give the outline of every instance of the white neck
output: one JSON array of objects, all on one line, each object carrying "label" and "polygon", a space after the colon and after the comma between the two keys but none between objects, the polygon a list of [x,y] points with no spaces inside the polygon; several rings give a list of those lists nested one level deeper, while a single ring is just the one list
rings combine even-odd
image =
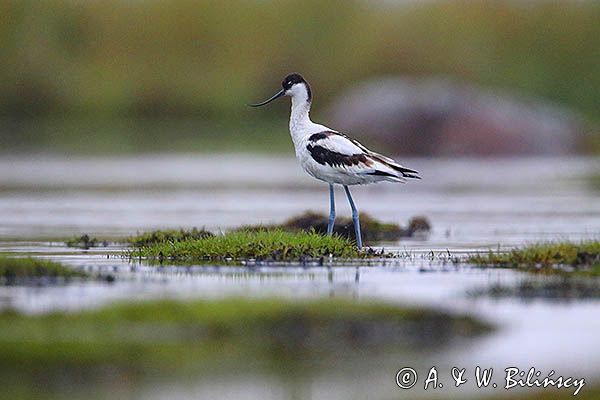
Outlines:
[{"label": "white neck", "polygon": [[312,124],[309,115],[311,103],[306,96],[294,95],[292,97],[292,101],[289,127],[291,132],[293,136],[301,131],[305,130],[308,126]]},{"label": "white neck", "polygon": [[289,127],[292,138],[295,144],[300,142],[301,139],[310,131],[312,126],[314,125],[310,119],[309,115],[311,103],[306,84],[296,84],[289,89],[287,94],[291,97],[291,110]]}]

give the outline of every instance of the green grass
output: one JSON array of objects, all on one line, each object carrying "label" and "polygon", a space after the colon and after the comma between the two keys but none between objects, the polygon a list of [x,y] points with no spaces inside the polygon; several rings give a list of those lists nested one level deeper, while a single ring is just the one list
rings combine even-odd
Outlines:
[{"label": "green grass", "polygon": [[443,312],[374,303],[358,303],[352,300],[328,299],[295,302],[279,299],[245,300],[240,298],[215,301],[127,303],[108,306],[99,310],[74,313],[57,313],[39,316],[30,316],[9,312],[0,313],[0,384],[36,385],[41,379],[53,386],[80,380],[85,386],[121,372],[131,379],[138,375],[173,376],[192,371],[212,370],[228,364],[232,367],[253,368],[259,365],[288,365],[310,358],[317,360],[333,356],[353,355],[357,352],[406,349],[416,346],[437,347],[459,337],[468,337],[486,332],[491,328],[467,316],[452,316]]},{"label": "green grass", "polygon": [[525,247],[512,250],[508,252],[491,252],[481,255],[473,255],[468,258],[468,262],[480,265],[486,265],[535,269],[543,272],[559,271],[553,267],[562,266],[572,266],[579,272],[592,275],[600,275],[600,241],[594,240],[577,243],[569,242],[553,242],[534,244]]},{"label": "green grass", "polygon": [[162,242],[130,250],[128,254],[132,259],[140,257],[159,261],[168,260],[172,262],[205,261],[217,261],[254,259],[272,261],[291,261],[308,258],[314,259],[331,255],[336,258],[347,259],[367,256],[367,252],[358,250],[352,242],[337,236],[327,236],[312,232],[304,232],[292,233],[279,230],[260,230],[256,231],[236,231],[214,236],[177,242]]},{"label": "green grass", "polygon": [[[362,238],[364,243],[385,242],[397,241],[404,237],[410,237],[420,233],[427,233],[430,229],[430,225],[425,217],[415,217],[410,220],[406,228],[394,223],[387,223],[380,221],[365,213],[360,216]],[[308,211],[304,213],[293,217],[280,224],[274,225],[267,225],[245,226],[238,230],[245,231],[281,230],[289,232],[313,231],[324,235],[327,231],[327,216],[323,214],[311,211]],[[355,242],[355,233],[352,219],[348,217],[338,217],[334,226],[334,233]]]},{"label": "green grass", "polygon": [[140,247],[149,246],[161,243],[170,242],[178,242],[190,240],[197,240],[215,236],[212,233],[203,229],[197,229],[195,227],[189,230],[182,229],[176,230],[157,230],[138,234],[138,235],[127,238],[127,242],[136,247]]},{"label": "green grass", "polygon": [[87,249],[94,247],[102,246],[106,247],[109,243],[106,241],[102,241],[94,237],[91,237],[87,234],[83,234],[85,235],[73,237],[66,240],[65,244],[69,247],[76,247],[80,248]]},{"label": "green grass", "polygon": [[51,261],[41,259],[29,258],[16,258],[0,256],[0,283],[11,284],[21,281],[25,281],[33,279],[46,278],[64,278],[87,277],[86,273],[82,271],[67,267],[61,264]]},{"label": "green grass", "polygon": [[66,246],[86,249],[103,246],[106,247],[110,242],[122,244],[128,244],[137,247],[149,246],[160,243],[177,242],[195,239],[201,239],[215,235],[203,229],[194,228],[190,229],[182,229],[156,230],[148,232],[139,233],[133,236],[127,237],[126,239],[120,238],[114,238],[110,239],[104,238],[100,239],[92,237],[87,234],[70,238],[65,241]]},{"label": "green grass", "polygon": [[[300,215],[291,218],[281,224],[273,225],[259,225],[243,226],[226,235],[210,241],[202,242],[202,247],[208,254],[202,254],[193,258],[215,259],[215,255],[228,253],[227,257],[252,258],[272,258],[279,259],[280,253],[283,259],[300,257],[304,254],[309,257],[318,257],[329,254],[326,250],[331,248],[333,254],[341,254],[340,257],[355,257],[361,255],[351,250],[345,251],[346,246],[338,240],[330,241],[321,241],[327,230],[327,217],[323,214],[308,211]],[[403,237],[409,237],[419,232],[428,232],[430,228],[428,221],[423,217],[412,218],[406,228],[393,223],[384,223],[364,213],[361,217],[361,229],[364,242],[396,241]],[[135,247],[154,247],[160,244],[166,244],[211,238],[215,236],[212,232],[201,229],[193,228],[189,229],[157,230],[143,233],[127,238],[127,242]],[[352,218],[340,217],[336,222],[333,233],[354,243],[355,238]],[[73,239],[75,244],[81,246],[88,238],[85,236]],[[260,243],[243,247],[240,242],[245,240],[251,242],[260,240]],[[155,255],[162,253],[163,258],[172,253],[161,248]],[[178,251],[189,248],[190,244],[179,246]],[[278,245],[290,242],[289,250]],[[195,250],[186,253],[199,254],[195,246]],[[320,253],[318,247],[327,247]],[[282,235],[283,231],[295,235]],[[302,236],[297,236],[298,233],[310,233]],[[309,255],[302,252],[308,249]],[[97,244],[95,237],[91,242]],[[143,254],[135,252],[136,257]]]}]

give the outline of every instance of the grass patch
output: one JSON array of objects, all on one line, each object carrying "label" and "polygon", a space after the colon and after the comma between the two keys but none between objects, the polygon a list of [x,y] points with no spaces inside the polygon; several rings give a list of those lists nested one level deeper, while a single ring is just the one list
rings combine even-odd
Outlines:
[{"label": "grass patch", "polygon": [[89,249],[95,247],[101,247],[99,246],[108,247],[108,241],[104,240],[100,240],[94,237],[90,237],[88,234],[84,234],[84,235],[68,239],[65,243],[67,247],[75,247],[85,249]]},{"label": "grass patch", "polygon": [[[404,227],[394,223],[385,223],[374,218],[368,214],[362,213],[360,218],[362,238],[365,243],[369,243],[387,241],[396,241],[402,238],[428,234],[431,229],[430,222],[424,217],[413,217],[409,222],[408,226]],[[303,214],[291,218],[281,224],[273,225],[246,226],[239,229],[242,230],[253,231],[268,230],[281,230],[290,232],[313,231],[322,234],[327,232],[328,219],[326,215],[310,211],[308,211]],[[352,218],[346,217],[338,217],[334,226],[334,233],[344,238],[354,241],[356,240]]]},{"label": "grass patch", "polygon": [[179,242],[191,240],[199,240],[214,236],[214,234],[203,229],[197,229],[195,227],[189,230],[182,229],[176,230],[157,230],[136,235],[127,239],[127,242],[136,247],[141,247],[153,245],[160,243],[171,242]]},{"label": "grass patch", "polygon": [[376,303],[358,303],[351,300],[327,299],[299,302],[277,299],[245,300],[240,298],[215,301],[127,303],[109,306],[99,310],[74,313],[57,313],[40,316],[29,316],[8,312],[0,313],[0,381],[17,382],[21,385],[37,385],[41,379],[50,385],[74,381],[87,385],[122,373],[133,379],[137,374],[150,375],[179,374],[187,372],[209,370],[227,365],[245,368],[274,365],[289,367],[291,363],[309,359],[319,360],[336,359],[345,355],[368,354],[386,349],[410,349],[415,346],[438,347],[460,337],[467,337],[487,332],[489,327],[469,317],[452,315],[433,310],[415,309]]},{"label": "grass patch", "polygon": [[53,278],[51,279],[62,278],[67,279],[79,277],[88,277],[85,272],[67,267],[59,263],[42,259],[28,258],[16,258],[0,256],[0,284],[6,284],[11,285],[23,281],[27,281],[36,280],[42,278]]},{"label": "grass patch", "polygon": [[[281,224],[271,225],[251,225],[238,228],[234,233],[245,236],[226,235],[228,239],[232,241],[240,239],[262,240],[257,246],[263,248],[264,252],[257,253],[254,248],[250,248],[246,251],[240,250],[241,254],[233,255],[229,248],[235,243],[228,244],[221,239],[215,239],[211,244],[218,242],[227,249],[228,257],[255,258],[262,258],[267,257],[279,260],[279,253],[283,252],[283,258],[287,259],[289,250],[277,248],[274,241],[288,241],[292,236],[281,237],[281,232],[296,233],[315,233],[325,236],[327,229],[327,218],[324,214],[308,211],[303,214],[291,218]],[[396,241],[404,237],[411,237],[428,234],[431,228],[428,220],[424,217],[413,217],[406,228],[396,224],[382,222],[365,213],[361,217],[361,231],[365,243],[388,241]],[[136,247],[151,247],[159,244],[185,242],[193,240],[200,240],[215,237],[212,232],[202,229],[194,228],[190,229],[158,230],[139,234],[128,238],[126,242]],[[355,236],[352,218],[341,217],[336,219],[334,234],[355,243]],[[291,243],[291,247],[298,248],[300,242],[310,238],[307,244],[312,249],[318,249],[313,242],[314,235],[306,235]],[[80,245],[87,239],[87,235],[81,238],[76,238],[75,244]],[[308,257],[317,257],[330,254],[318,252]],[[263,232],[274,232],[274,236],[271,241],[265,239],[270,235]],[[251,234],[261,232],[261,238],[250,238]],[[207,257],[213,261],[215,254],[211,253],[201,257]],[[301,257],[300,253],[289,255],[292,258]],[[359,255],[349,253],[348,257],[355,257]],[[94,238],[92,242],[92,246],[99,241]],[[163,258],[171,253],[163,252]],[[141,256],[140,252],[136,252],[136,256]],[[340,247],[336,244],[336,252]],[[324,243],[328,247],[331,243]],[[273,250],[270,255],[269,248]]]},{"label": "grass patch", "polygon": [[219,235],[173,242],[160,242],[141,247],[128,251],[129,258],[145,258],[162,262],[163,260],[187,262],[202,261],[220,262],[232,260],[243,260],[252,259],[268,261],[290,261],[302,259],[317,259],[331,255],[334,257],[347,259],[367,256],[368,252],[359,250],[351,241],[337,236],[325,236],[312,231],[292,233],[279,230],[241,230]]},{"label": "grass patch", "polygon": [[[113,238],[111,241],[112,243],[127,244],[137,247],[150,246],[158,243],[175,242],[179,242],[189,240],[202,239],[207,237],[214,236],[214,234],[203,229],[194,228],[190,229],[184,229],[158,230],[142,233],[126,238],[125,240]],[[87,249],[98,247],[107,247],[110,243],[108,239],[99,239],[86,234],[80,236],[76,236],[65,241],[66,247],[73,247]]]},{"label": "grass patch", "polygon": [[593,241],[584,241],[579,243],[567,242],[554,242],[534,244],[502,253],[490,251],[488,254],[469,256],[468,262],[480,265],[485,265],[506,267],[523,268],[544,272],[565,271],[556,267],[572,266],[579,273],[597,276],[600,276],[600,241],[595,240]]}]

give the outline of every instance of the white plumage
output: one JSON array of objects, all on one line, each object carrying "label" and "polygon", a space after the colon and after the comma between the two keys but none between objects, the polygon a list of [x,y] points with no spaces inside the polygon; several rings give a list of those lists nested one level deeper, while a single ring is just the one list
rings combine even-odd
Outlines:
[{"label": "white plumage", "polygon": [[[329,130],[330,135],[320,140],[310,141],[310,135],[305,137],[295,144],[297,156],[304,170],[309,174],[317,179],[330,183],[345,185],[353,185],[374,183],[382,181],[387,181],[404,183],[407,179],[402,173],[392,167],[404,168],[391,159],[370,151],[359,143],[338,132]],[[329,164],[327,156],[332,154],[337,154],[333,158],[329,157]],[[323,161],[318,163],[315,157]],[[314,149],[324,149],[318,152]]]},{"label": "white plumage", "polygon": [[282,82],[283,89],[266,101],[251,106],[262,106],[282,96],[290,96],[292,101],[289,129],[295,149],[296,155],[302,167],[307,173],[315,178],[330,184],[331,207],[329,220],[328,233],[332,233],[335,216],[335,208],[333,196],[333,184],[343,185],[352,208],[355,227],[355,233],[358,246],[362,247],[358,214],[347,186],[387,181],[404,183],[409,178],[420,179],[417,171],[402,166],[390,158],[371,151],[356,141],[338,132],[323,125],[312,122],[309,115],[312,99],[311,88],[307,81],[298,74],[289,74]]},{"label": "white plumage", "polygon": [[352,185],[373,183],[382,181],[405,182],[407,178],[418,178],[417,172],[403,167],[392,159],[371,151],[358,142],[326,126],[312,122],[309,116],[312,97],[309,85],[304,79],[300,80],[291,75],[286,82],[293,82],[289,88],[284,90],[284,94],[292,97],[292,104],[289,128],[295,148],[296,155],[305,171],[317,179],[330,183],[345,185]]}]

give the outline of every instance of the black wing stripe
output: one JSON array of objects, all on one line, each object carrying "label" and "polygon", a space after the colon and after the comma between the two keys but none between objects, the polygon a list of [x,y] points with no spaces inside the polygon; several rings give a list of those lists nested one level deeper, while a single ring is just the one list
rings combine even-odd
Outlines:
[{"label": "black wing stripe", "polygon": [[321,146],[309,144],[306,149],[310,152],[312,158],[318,163],[322,165],[329,165],[333,167],[344,166],[351,166],[358,165],[362,163],[368,166],[372,166],[372,161],[368,159],[367,155],[361,153],[349,155],[344,154],[329,150]]},{"label": "black wing stripe", "polygon": [[376,153],[374,153],[368,149],[359,142],[345,135],[341,134],[340,135],[345,137],[371,157],[376,160],[380,162],[401,173],[403,177],[408,178],[421,179],[418,175],[418,171],[403,167],[396,164],[390,162],[383,157]]},{"label": "black wing stripe", "polygon": [[417,171],[392,164],[388,164],[390,167],[399,172],[403,175],[401,176],[408,178],[421,179],[420,175],[419,177]]},{"label": "black wing stripe", "polygon": [[393,166],[391,167],[401,173],[403,177],[417,179],[421,179],[421,177],[419,176],[417,171],[410,169],[397,166]]},{"label": "black wing stripe", "polygon": [[368,173],[367,175],[383,176],[396,177],[397,179],[397,175],[389,173],[384,171],[376,170],[376,171]]},{"label": "black wing stripe", "polygon": [[[363,164],[369,167],[373,165],[373,160],[379,162],[400,173],[402,177],[406,178],[421,179],[418,175],[418,171],[400,166],[390,161],[391,160],[372,152],[357,141],[341,133],[333,131],[323,131],[312,134],[308,140],[307,150],[311,153],[312,158],[318,163],[322,165],[329,165],[333,167],[344,166],[351,166]],[[348,140],[362,150],[363,153],[348,155],[329,150],[317,144],[320,140],[326,139],[333,135],[338,135]],[[379,170],[376,171],[368,174],[372,175],[398,177],[397,175]]]},{"label": "black wing stripe", "polygon": [[324,132],[319,132],[311,135],[308,140],[310,141],[308,142],[316,142],[320,140],[325,139],[330,136],[336,134],[335,132],[331,131],[322,131]]},{"label": "black wing stripe", "polygon": [[400,166],[392,164],[388,164],[389,166],[395,170],[404,174],[418,174],[418,171],[407,168]]}]

